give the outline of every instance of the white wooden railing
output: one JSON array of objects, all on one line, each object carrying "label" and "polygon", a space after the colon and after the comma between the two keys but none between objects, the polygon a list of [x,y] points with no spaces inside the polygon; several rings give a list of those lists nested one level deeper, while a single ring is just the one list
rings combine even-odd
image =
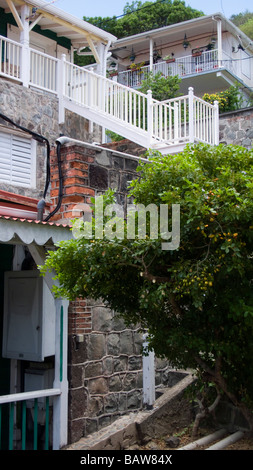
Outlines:
[{"label": "white wooden railing", "polygon": [[108,128],[113,125],[113,131],[127,137],[131,136],[133,140],[147,148],[168,145],[175,145],[198,141],[204,142],[214,145],[218,143],[218,104],[212,105],[194,96],[192,87],[189,91],[188,95],[162,102],[153,99],[150,90],[146,95],[134,89],[130,88],[90,71],[63,60],[63,71],[61,75],[65,80],[65,86],[63,92],[64,107],[74,110],[83,107],[83,115],[92,118],[92,111],[95,122],[103,123]]},{"label": "white wooden railing", "polygon": [[57,66],[58,60],[55,58],[46,54],[39,52],[36,50],[30,49],[30,84],[41,89],[52,92],[57,92]]},{"label": "white wooden railing", "polygon": [[21,70],[20,66],[21,62],[21,54],[22,48],[21,44],[15,42],[0,35],[0,41],[1,63],[0,72],[3,76],[17,80],[21,80]]},{"label": "white wooden railing", "polygon": [[[169,147],[197,141],[205,142],[214,145],[218,143],[218,108],[196,98],[193,94],[193,90],[189,88],[189,95],[161,103],[153,99],[151,92],[144,94],[131,87],[122,84],[95,73],[87,68],[83,68],[66,61],[64,54],[61,59],[57,59],[33,49],[23,49],[22,45],[1,36],[2,59],[0,75],[20,81],[27,86],[32,86],[56,94],[59,99],[59,121],[64,123],[64,110],[68,109],[103,127],[111,130],[147,148]],[[212,57],[216,57],[216,51],[203,52],[205,58],[202,62],[207,68]],[[23,71],[24,55],[28,63],[29,69]],[[164,67],[163,62],[155,66]],[[185,62],[183,57],[180,64]],[[179,67],[177,61],[175,67]]]},{"label": "white wooden railing", "polygon": [[100,75],[95,74],[93,71],[79,67],[69,62],[64,61],[64,71],[63,75],[65,78],[64,97],[80,106],[92,109],[96,112],[100,113],[111,119],[119,122],[123,125],[129,125],[135,127],[138,132],[147,131],[147,123],[146,114],[148,97],[144,94],[115,82]]}]

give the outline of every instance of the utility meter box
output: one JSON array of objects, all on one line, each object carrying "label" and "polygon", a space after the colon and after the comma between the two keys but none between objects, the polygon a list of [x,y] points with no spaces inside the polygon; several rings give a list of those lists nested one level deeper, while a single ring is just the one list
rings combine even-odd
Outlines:
[{"label": "utility meter box", "polygon": [[55,306],[53,296],[45,281],[37,270],[31,271],[13,271],[5,273],[4,296],[3,348],[2,353],[3,357],[24,360],[43,362],[44,358],[55,354]]}]

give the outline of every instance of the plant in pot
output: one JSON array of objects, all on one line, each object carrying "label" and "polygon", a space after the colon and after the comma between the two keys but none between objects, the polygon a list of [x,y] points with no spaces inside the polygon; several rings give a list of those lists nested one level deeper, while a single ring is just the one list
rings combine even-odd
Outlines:
[{"label": "plant in pot", "polygon": [[174,54],[172,52],[171,56],[170,54],[164,57],[163,60],[165,60],[167,64],[168,63],[175,62]]},{"label": "plant in pot", "polygon": [[202,52],[202,49],[200,48],[196,48],[192,50],[192,56],[194,57],[201,56]]}]

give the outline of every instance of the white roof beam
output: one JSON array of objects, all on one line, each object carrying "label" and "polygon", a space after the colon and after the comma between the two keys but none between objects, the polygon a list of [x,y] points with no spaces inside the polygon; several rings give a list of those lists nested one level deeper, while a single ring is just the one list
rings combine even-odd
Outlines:
[{"label": "white roof beam", "polygon": [[18,12],[12,0],[6,0],[7,3],[12,13],[20,31],[23,31],[24,29],[24,27]]}]

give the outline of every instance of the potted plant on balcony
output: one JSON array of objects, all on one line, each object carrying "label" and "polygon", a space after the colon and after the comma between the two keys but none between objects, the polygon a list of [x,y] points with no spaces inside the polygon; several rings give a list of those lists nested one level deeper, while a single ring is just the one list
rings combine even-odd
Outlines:
[{"label": "potted plant on balcony", "polygon": [[192,50],[192,56],[194,57],[201,56],[202,52],[202,49],[200,48],[196,48]]},{"label": "potted plant on balcony", "polygon": [[163,60],[167,62],[165,63],[170,63],[175,62],[174,54],[172,52],[171,56],[170,54],[164,57]]},{"label": "potted plant on balcony", "polygon": [[132,63],[129,67],[130,70],[133,71],[140,71],[141,69],[145,64],[145,62],[143,62],[136,64],[137,63]]},{"label": "potted plant on balcony", "polygon": [[107,77],[110,77],[108,78],[115,76],[119,75],[118,74],[118,71],[116,70],[111,70],[107,71]]}]

